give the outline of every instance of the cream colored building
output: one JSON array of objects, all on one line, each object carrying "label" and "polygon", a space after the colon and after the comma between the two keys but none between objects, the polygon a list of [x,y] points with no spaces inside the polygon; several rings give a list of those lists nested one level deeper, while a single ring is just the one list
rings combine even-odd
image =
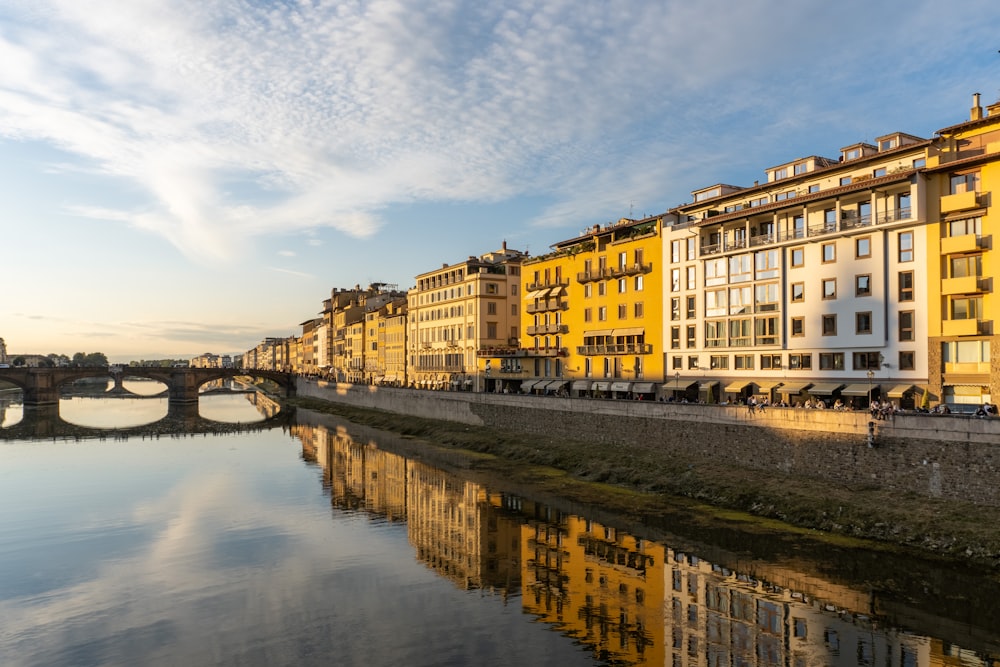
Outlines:
[{"label": "cream colored building", "polygon": [[473,390],[481,387],[482,378],[477,373],[477,351],[506,345],[517,347],[521,317],[520,306],[521,284],[520,267],[527,254],[520,251],[507,249],[505,242],[501,249],[418,275],[415,286],[408,293],[408,344],[409,380],[412,386],[425,388]]}]

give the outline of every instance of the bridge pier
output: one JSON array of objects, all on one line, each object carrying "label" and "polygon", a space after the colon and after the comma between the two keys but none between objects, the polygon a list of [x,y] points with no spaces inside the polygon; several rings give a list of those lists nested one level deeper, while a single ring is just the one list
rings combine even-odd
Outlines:
[{"label": "bridge pier", "polygon": [[50,374],[28,373],[23,391],[24,406],[33,407],[58,405],[60,397],[58,385],[54,376]]}]

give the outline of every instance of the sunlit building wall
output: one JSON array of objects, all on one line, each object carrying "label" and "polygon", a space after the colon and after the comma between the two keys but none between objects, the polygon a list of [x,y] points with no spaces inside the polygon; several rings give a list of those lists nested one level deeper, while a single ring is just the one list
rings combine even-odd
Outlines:
[{"label": "sunlit building wall", "polygon": [[408,293],[408,348],[409,380],[415,386],[425,388],[471,390],[482,387],[483,378],[479,375],[481,351],[502,347],[515,347],[521,320],[520,285],[520,266],[527,254],[520,251],[508,249],[505,242],[501,249],[417,275],[416,284]]}]

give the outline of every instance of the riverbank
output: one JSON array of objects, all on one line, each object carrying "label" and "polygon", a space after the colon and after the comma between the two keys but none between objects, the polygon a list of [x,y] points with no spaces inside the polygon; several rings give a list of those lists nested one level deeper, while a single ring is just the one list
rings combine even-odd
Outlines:
[{"label": "riverbank", "polygon": [[874,542],[879,548],[912,551],[930,556],[973,563],[1000,571],[1000,528],[996,519],[996,508],[973,503],[881,489],[862,484],[831,483],[786,473],[779,478],[735,465],[732,460],[714,460],[674,453],[665,457],[662,448],[652,443],[635,442],[608,444],[590,440],[521,433],[442,420],[410,416],[301,396],[288,401],[292,405],[340,416],[352,422],[428,443],[422,450],[430,462],[492,474],[519,484],[528,484],[576,502],[597,506],[645,521],[675,511],[678,497],[724,520],[755,524],[770,531],[780,521],[782,529],[837,543],[858,539]]}]

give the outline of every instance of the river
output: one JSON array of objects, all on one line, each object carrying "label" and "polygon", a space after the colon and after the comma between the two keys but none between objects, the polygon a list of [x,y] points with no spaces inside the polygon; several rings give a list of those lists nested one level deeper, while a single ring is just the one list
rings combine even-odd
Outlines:
[{"label": "river", "polygon": [[1000,661],[1000,582],[990,573],[859,549],[810,546],[721,526],[716,529],[637,524],[592,508],[583,508],[431,466],[412,442],[305,411],[283,416],[263,395],[203,394],[197,414],[176,415],[149,385],[129,380],[127,397],[77,395],[60,401],[61,425],[45,424],[11,397],[0,398],[0,625],[0,664],[7,666],[98,665],[646,665],[733,667],[745,665],[988,666]]}]

